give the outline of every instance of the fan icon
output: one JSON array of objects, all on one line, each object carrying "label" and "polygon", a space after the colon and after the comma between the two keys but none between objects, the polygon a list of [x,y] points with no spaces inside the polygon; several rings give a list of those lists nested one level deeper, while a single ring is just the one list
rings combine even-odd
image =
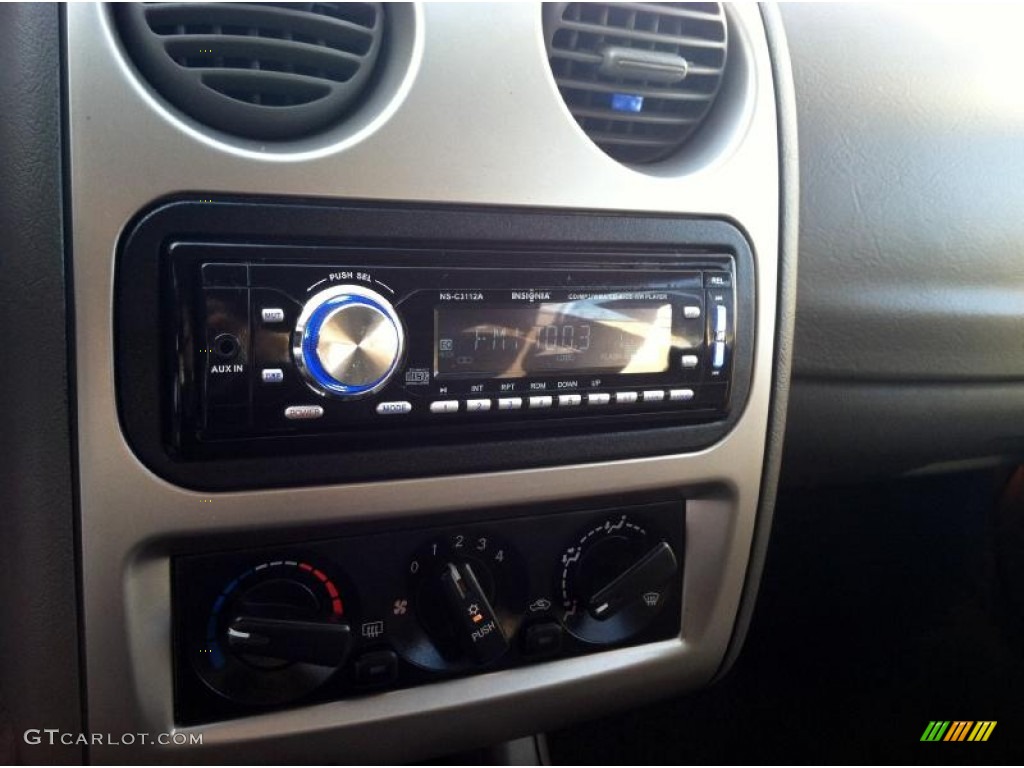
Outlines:
[{"label": "fan icon", "polygon": [[399,599],[394,602],[393,607],[393,614],[397,616],[398,615],[404,615],[407,611],[408,601],[404,599]]}]

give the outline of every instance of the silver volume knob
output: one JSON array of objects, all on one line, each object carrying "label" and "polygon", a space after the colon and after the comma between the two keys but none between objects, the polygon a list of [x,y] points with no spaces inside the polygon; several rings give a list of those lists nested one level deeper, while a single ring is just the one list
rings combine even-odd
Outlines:
[{"label": "silver volume knob", "polygon": [[297,322],[293,352],[297,366],[308,383],[316,392],[342,398],[354,398],[377,392],[386,385],[400,363],[404,349],[404,335],[401,322],[392,305],[378,293],[360,286],[344,285],[330,288],[316,294],[307,302]]}]

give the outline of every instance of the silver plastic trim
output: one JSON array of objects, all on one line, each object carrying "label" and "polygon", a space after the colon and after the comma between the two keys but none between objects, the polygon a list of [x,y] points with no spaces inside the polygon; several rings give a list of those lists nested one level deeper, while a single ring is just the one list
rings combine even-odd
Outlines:
[{"label": "silver plastic trim", "polygon": [[[295,762],[411,760],[474,741],[496,740],[708,682],[723,661],[743,591],[759,495],[772,376],[779,233],[777,126],[771,67],[757,6],[729,6],[732,68],[708,124],[680,160],[642,171],[619,165],[590,142],[566,112],[546,62],[539,4],[437,4],[415,5],[409,13],[407,60],[381,111],[358,130],[338,132],[280,152],[229,144],[174,116],[137,79],[122,57],[103,6],[73,3],[67,7],[69,159],[73,248],[84,646],[90,731],[116,733],[173,731],[169,557],[173,543],[187,537],[414,516],[516,503],[532,504],[660,489],[688,494],[682,633],[678,640],[204,726],[202,747],[92,747],[92,762],[197,762],[263,760],[270,754]],[[214,495],[186,491],[154,476],[135,458],[120,431],[114,394],[113,325],[114,257],[119,234],[138,211],[160,197],[188,190],[720,216],[738,222],[750,238],[756,259],[757,325],[752,389],[736,429],[716,445],[698,453],[512,472]]]}]

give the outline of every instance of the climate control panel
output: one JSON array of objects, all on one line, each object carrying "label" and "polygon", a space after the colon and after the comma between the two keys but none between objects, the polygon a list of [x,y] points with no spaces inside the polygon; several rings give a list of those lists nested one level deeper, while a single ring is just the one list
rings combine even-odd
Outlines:
[{"label": "climate control panel", "polygon": [[679,636],[685,502],[676,500],[483,521],[444,527],[336,538],[277,548],[182,556],[174,560],[176,685],[176,719],[182,725],[213,721],[281,707],[350,697],[496,669],[509,668]]}]

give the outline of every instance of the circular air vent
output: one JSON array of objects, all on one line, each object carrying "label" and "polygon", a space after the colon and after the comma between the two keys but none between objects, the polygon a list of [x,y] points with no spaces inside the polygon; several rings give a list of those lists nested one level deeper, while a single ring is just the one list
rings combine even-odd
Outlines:
[{"label": "circular air vent", "polygon": [[381,3],[154,3],[130,3],[114,8],[127,53],[155,90],[175,107],[200,122],[224,132],[251,139],[283,140],[300,138],[336,123],[350,111],[373,74],[382,46],[385,26],[384,9]]},{"label": "circular air vent", "polygon": [[668,158],[697,130],[713,104],[722,81],[727,57],[727,22],[720,3],[575,3],[546,3],[545,30],[548,56],[557,86],[569,110],[587,135],[610,156],[622,162],[649,163]]}]

